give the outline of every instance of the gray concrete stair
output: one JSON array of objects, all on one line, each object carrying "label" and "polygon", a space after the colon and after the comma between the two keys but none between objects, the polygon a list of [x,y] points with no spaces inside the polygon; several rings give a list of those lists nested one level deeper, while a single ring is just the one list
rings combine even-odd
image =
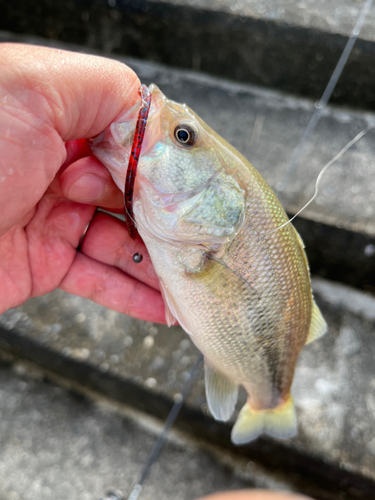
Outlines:
[{"label": "gray concrete stair", "polygon": [[[215,422],[209,414],[205,400],[203,377],[196,381],[178,420],[175,426],[194,437],[218,446],[230,453],[261,465],[272,476],[276,473],[292,490],[297,489],[318,499],[349,498],[372,499],[375,495],[375,454],[373,396],[375,376],[373,332],[375,327],[375,299],[370,295],[319,279],[313,281],[315,295],[329,326],[329,334],[304,349],[298,364],[293,390],[299,421],[299,433],[296,438],[283,442],[263,438],[246,447],[236,448],[231,445],[229,437],[233,420],[227,424]],[[198,352],[181,328],[141,322],[108,310],[89,301],[57,291],[46,296],[30,300],[20,308],[6,312],[0,318],[0,349],[32,361],[42,367],[107,397],[164,420],[175,398],[180,392],[197,357]]]},{"label": "gray concrete stair", "polygon": [[[99,500],[109,491],[125,495],[129,493],[135,480],[138,476],[160,430],[160,423],[139,412],[109,402],[105,398],[87,396],[84,392],[77,391],[74,384],[62,386],[60,379],[58,384],[36,367],[23,362],[7,360],[0,360],[0,500]],[[190,500],[220,490],[244,488],[253,486],[252,475],[243,464],[228,460],[218,460],[216,450],[210,450],[181,434],[171,434],[163,449],[162,459],[156,463],[142,491],[142,500]]]}]

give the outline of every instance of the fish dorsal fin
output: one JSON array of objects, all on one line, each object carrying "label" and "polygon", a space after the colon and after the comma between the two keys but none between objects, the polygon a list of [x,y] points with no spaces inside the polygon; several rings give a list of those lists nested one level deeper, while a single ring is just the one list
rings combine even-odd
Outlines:
[{"label": "fish dorsal fin", "polygon": [[266,434],[279,439],[289,438],[295,436],[297,432],[297,423],[292,395],[287,400],[277,407],[272,409],[258,410],[252,409],[248,401],[244,406],[240,412],[237,420],[232,430],[231,439],[235,445],[239,445],[248,443],[256,439],[262,434]]},{"label": "fish dorsal fin", "polygon": [[234,410],[237,401],[238,393],[238,386],[213,368],[205,361],[205,385],[207,402],[211,413],[216,420],[225,421],[229,420]]},{"label": "fish dorsal fin", "polygon": [[299,244],[302,251],[303,256],[306,267],[309,272],[309,265],[306,254],[305,249],[305,245],[302,238],[294,226],[292,226],[294,230]]},{"label": "fish dorsal fin", "polygon": [[305,247],[305,245],[302,238],[299,233],[293,225],[293,228],[295,232],[299,243],[303,250]]},{"label": "fish dorsal fin", "polygon": [[327,330],[327,324],[322,315],[318,307],[313,300],[313,305],[311,322],[308,336],[306,342],[308,344],[318,338],[325,334]]},{"label": "fish dorsal fin", "polygon": [[[306,342],[306,344],[311,342],[325,334],[327,330],[327,325],[319,309],[314,300],[313,301],[312,315],[309,332]],[[309,270],[309,266],[304,249],[305,248],[304,243],[301,237],[295,228],[294,228],[299,244],[302,250],[307,269]]]}]

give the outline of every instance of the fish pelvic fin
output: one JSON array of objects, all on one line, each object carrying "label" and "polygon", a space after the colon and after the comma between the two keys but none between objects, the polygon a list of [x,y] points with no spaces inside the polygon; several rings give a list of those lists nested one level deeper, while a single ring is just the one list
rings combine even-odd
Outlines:
[{"label": "fish pelvic fin", "polygon": [[279,439],[291,438],[297,434],[297,423],[293,399],[290,394],[288,399],[276,408],[264,410],[258,410],[252,409],[248,402],[244,405],[232,430],[231,439],[234,445],[240,445],[248,443],[256,439],[262,434],[266,434]]},{"label": "fish pelvic fin", "polygon": [[188,328],[185,319],[176,303],[173,298],[169,292],[162,279],[159,277],[160,288],[164,302],[165,306],[165,316],[168,327],[178,324],[184,329],[187,334],[192,335],[191,331]]},{"label": "fish pelvic fin", "polygon": [[314,300],[313,302],[312,315],[310,327],[308,336],[306,342],[308,344],[318,338],[325,334],[327,330],[327,324],[322,315]]},{"label": "fish pelvic fin", "polygon": [[177,324],[177,320],[176,316],[174,312],[174,307],[173,300],[168,293],[166,288],[162,280],[159,278],[160,287],[162,296],[164,301],[165,309],[165,317],[168,327],[172,326],[175,324]]},{"label": "fish pelvic fin", "polygon": [[217,371],[208,364],[205,359],[205,382],[206,396],[209,409],[211,413],[216,420],[223,421],[229,420],[233,413],[237,401],[238,393],[238,386],[226,377]]}]

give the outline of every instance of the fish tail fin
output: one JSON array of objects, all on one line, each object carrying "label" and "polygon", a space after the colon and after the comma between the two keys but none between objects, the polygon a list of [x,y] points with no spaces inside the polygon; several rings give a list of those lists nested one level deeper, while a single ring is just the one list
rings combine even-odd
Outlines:
[{"label": "fish tail fin", "polygon": [[254,440],[262,434],[267,434],[279,439],[285,439],[295,436],[297,432],[297,423],[293,399],[290,394],[288,399],[276,408],[263,410],[258,410],[252,409],[248,402],[244,405],[232,430],[231,438],[233,443],[237,445],[245,444]]}]

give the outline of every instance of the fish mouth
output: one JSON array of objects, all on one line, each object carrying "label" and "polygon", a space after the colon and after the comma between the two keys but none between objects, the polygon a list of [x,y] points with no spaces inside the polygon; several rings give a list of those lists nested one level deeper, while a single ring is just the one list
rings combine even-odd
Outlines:
[{"label": "fish mouth", "polygon": [[148,120],[148,122],[153,120],[160,111],[161,109],[168,100],[164,94],[162,92],[154,83],[149,86],[149,90],[151,94],[151,105]]},{"label": "fish mouth", "polygon": [[[105,130],[95,137],[87,140],[87,144],[95,154],[102,149],[109,151],[118,150],[118,148],[124,148],[129,156],[133,142],[142,100],[140,99],[133,107],[120,114],[117,119],[108,126]],[[150,84],[151,104],[149,114],[146,125],[146,129],[150,129],[150,124],[156,120],[159,114],[161,108],[166,100],[165,97],[155,84]]]},{"label": "fish mouth", "polygon": [[[123,112],[102,132],[97,136],[87,140],[87,144],[93,153],[108,169],[111,173],[117,186],[123,191],[125,178],[134,139],[137,122],[142,101],[140,99],[133,107]],[[155,146],[164,133],[161,129],[160,122],[160,113],[163,107],[168,100],[156,85],[151,84],[149,88],[151,95],[151,105],[146,125],[146,129],[142,144],[140,158],[150,152]]]}]

